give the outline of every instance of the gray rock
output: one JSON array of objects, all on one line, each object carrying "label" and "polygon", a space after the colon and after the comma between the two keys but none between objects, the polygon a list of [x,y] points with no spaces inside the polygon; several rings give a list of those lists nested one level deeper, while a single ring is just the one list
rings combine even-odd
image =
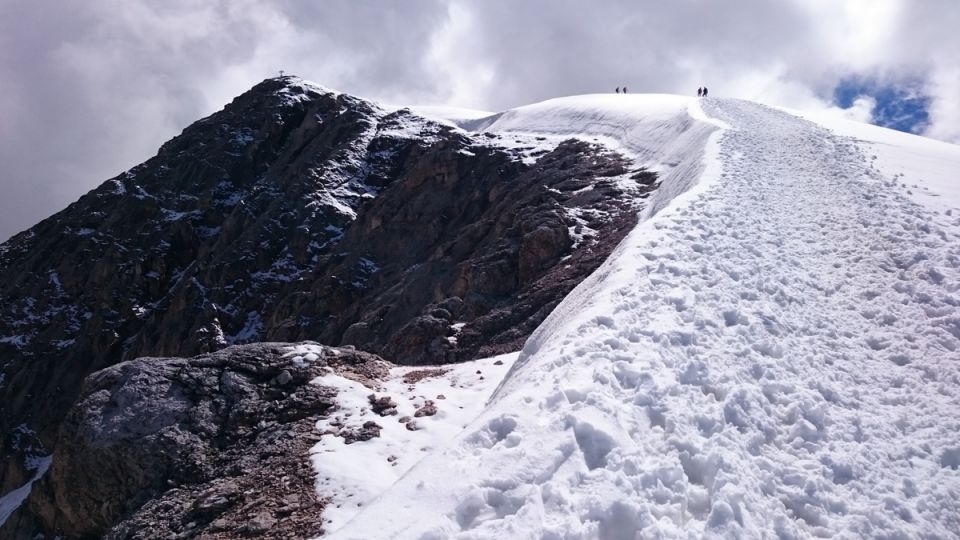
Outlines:
[{"label": "gray rock", "polygon": [[291,374],[288,370],[282,370],[275,379],[277,385],[284,386],[291,382],[293,378]]},{"label": "gray rock", "polygon": [[432,416],[436,414],[438,410],[434,401],[432,400],[426,400],[423,406],[416,410],[414,414],[415,417]]},{"label": "gray rock", "polygon": [[[374,355],[343,348],[315,363],[294,364],[285,354],[286,344],[265,343],[239,346],[192,358],[146,358],[124,362],[92,374],[62,427],[51,469],[30,496],[29,504],[57,526],[59,533],[68,537],[158,538],[218,534],[228,538],[244,534],[272,538],[315,536],[320,533],[322,501],[315,495],[312,470],[306,458],[316,439],[314,426],[318,416],[336,409],[336,391],[308,383],[329,368],[358,380],[374,380],[386,376],[388,364]],[[379,426],[369,421],[355,436],[355,441],[379,435]],[[274,384],[281,379],[288,383],[283,391]]]}]

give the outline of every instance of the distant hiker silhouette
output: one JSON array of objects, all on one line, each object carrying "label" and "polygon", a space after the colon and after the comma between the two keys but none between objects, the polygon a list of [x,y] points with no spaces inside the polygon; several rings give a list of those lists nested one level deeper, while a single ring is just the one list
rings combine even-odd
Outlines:
[{"label": "distant hiker silhouette", "polygon": [[625,86],[624,85],[622,93],[625,94],[627,93],[627,87]]},{"label": "distant hiker silhouette", "polygon": [[708,93],[708,89],[707,87],[703,87],[703,91],[702,95],[703,97],[707,97]]},{"label": "distant hiker silhouette", "polygon": [[703,92],[703,88],[701,87],[699,87],[697,91],[697,93],[698,97],[702,97]]},{"label": "distant hiker silhouette", "polygon": [[618,88],[617,86],[615,91],[618,95],[620,92],[620,88],[618,85]]}]

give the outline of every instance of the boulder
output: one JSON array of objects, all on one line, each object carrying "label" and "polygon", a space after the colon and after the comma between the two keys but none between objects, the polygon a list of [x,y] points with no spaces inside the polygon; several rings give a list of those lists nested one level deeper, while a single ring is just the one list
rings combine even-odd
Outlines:
[{"label": "boulder", "polygon": [[[88,377],[79,398],[61,427],[51,469],[31,495],[27,504],[66,537],[171,538],[190,536],[232,537],[250,535],[267,538],[305,537],[320,534],[324,501],[316,496],[308,454],[318,435],[313,428],[318,416],[336,409],[336,390],[309,382],[331,369],[354,379],[372,381],[385,376],[389,365],[374,355],[355,350],[324,348],[328,353],[311,362],[292,362],[288,344],[263,343],[232,347],[194,358],[143,358],[111,366]],[[379,434],[379,426],[366,426],[353,440],[365,440]]]}]

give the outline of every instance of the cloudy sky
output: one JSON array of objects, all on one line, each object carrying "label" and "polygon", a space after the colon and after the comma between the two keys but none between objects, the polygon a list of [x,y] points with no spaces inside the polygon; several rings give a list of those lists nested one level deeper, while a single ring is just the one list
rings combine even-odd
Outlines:
[{"label": "cloudy sky", "polygon": [[231,98],[281,69],[339,90],[394,103],[443,104],[498,110],[561,95],[609,91],[624,84],[634,92],[694,93],[699,84],[708,84],[713,96],[734,96],[803,109],[830,109],[840,114],[960,143],[960,2],[954,0],[610,0],[606,1],[518,0],[275,0],[1,0],[0,5],[0,241],[60,209],[97,184],[152,156],[160,145],[195,120],[221,108]]}]

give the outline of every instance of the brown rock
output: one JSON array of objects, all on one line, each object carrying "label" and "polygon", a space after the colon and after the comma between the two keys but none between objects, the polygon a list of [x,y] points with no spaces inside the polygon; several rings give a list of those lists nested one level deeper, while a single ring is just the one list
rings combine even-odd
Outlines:
[{"label": "brown rock", "polygon": [[415,417],[432,416],[437,413],[437,408],[433,400],[426,400],[423,406],[416,410],[414,415]]},{"label": "brown rock", "polygon": [[378,398],[375,394],[370,394],[368,397],[368,401],[371,405],[371,410],[376,414],[381,416],[396,415],[397,413],[397,403],[389,396],[383,396]]}]

